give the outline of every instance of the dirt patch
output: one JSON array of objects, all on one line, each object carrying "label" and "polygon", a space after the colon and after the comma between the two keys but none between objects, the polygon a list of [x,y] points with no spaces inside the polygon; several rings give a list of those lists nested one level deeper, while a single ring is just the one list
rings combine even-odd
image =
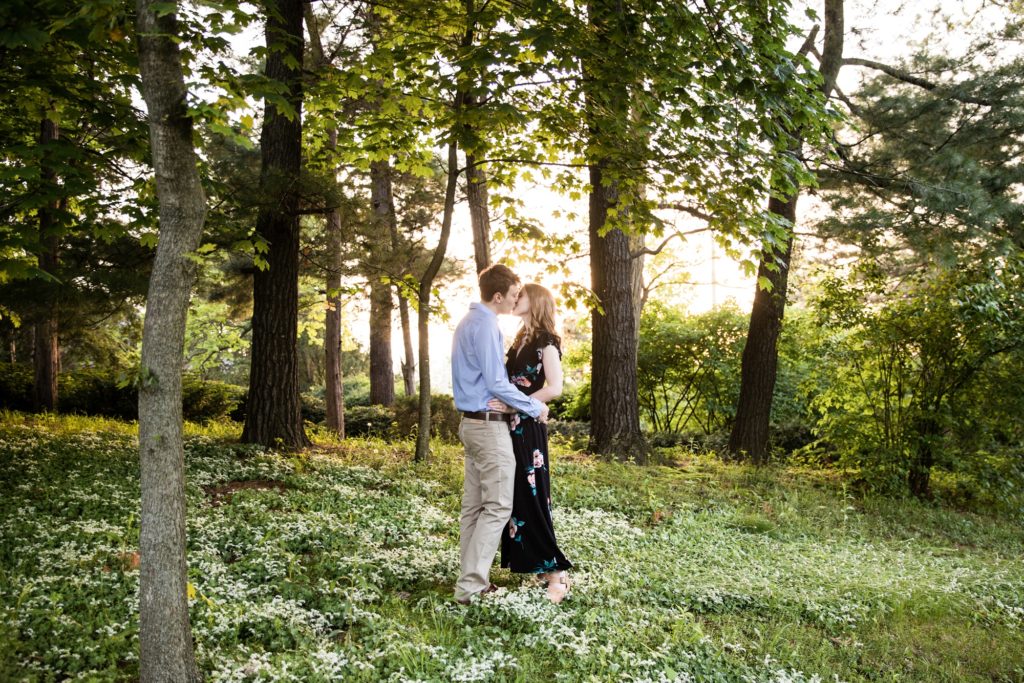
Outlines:
[{"label": "dirt patch", "polygon": [[211,505],[215,507],[230,502],[233,493],[242,490],[275,490],[282,493],[291,487],[284,482],[275,480],[246,480],[242,481],[233,481],[221,484],[202,486],[203,489],[211,501]]}]

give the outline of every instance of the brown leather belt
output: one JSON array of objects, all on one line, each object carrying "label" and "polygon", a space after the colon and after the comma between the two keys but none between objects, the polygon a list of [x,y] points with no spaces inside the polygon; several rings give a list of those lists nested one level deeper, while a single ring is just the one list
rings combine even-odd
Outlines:
[{"label": "brown leather belt", "polygon": [[465,418],[489,421],[502,421],[507,422],[511,419],[511,414],[494,412],[477,412],[463,411],[462,414]]}]

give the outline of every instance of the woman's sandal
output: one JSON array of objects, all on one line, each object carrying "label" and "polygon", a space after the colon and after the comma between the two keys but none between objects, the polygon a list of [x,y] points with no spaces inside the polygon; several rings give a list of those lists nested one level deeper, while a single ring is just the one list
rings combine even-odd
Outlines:
[{"label": "woman's sandal", "polygon": [[548,599],[555,604],[559,604],[568,597],[570,593],[571,585],[567,572],[561,571],[548,575],[551,577],[548,584],[547,593]]}]

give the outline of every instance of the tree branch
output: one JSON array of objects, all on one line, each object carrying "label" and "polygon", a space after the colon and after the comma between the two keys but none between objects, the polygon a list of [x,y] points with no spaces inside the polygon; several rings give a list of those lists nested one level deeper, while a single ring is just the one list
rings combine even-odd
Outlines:
[{"label": "tree branch", "polygon": [[942,85],[914,75],[905,70],[873,60],[858,58],[844,58],[841,64],[846,65],[860,66],[880,71],[896,79],[922,88],[929,91],[945,91],[949,98],[957,101],[985,106],[992,106],[993,102],[987,99],[958,94],[950,90],[949,86]]},{"label": "tree branch", "polygon": [[689,214],[706,222],[711,223],[712,221],[712,216],[695,207],[679,203],[659,203],[656,209],[667,210],[675,210]]}]

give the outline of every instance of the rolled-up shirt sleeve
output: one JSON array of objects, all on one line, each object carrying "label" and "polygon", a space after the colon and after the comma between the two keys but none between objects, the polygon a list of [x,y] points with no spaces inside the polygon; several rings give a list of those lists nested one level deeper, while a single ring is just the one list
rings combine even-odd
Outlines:
[{"label": "rolled-up shirt sleeve", "polygon": [[478,358],[487,389],[492,395],[508,405],[535,418],[541,414],[542,404],[522,392],[508,380],[506,369],[502,360],[503,351],[500,333],[497,327],[479,326],[476,330],[475,348],[480,350]]}]

